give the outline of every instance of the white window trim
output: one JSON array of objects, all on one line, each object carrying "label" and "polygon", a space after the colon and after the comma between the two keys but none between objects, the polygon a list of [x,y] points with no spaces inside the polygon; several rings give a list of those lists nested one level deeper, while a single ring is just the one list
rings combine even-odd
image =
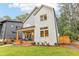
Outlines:
[{"label": "white window trim", "polygon": [[[44,37],[48,37],[49,36],[49,32],[48,28],[46,29],[40,29],[40,33],[42,30],[44,33]],[[45,31],[48,30],[48,36],[45,36]],[[41,36],[40,35],[40,37],[41,37]]]}]

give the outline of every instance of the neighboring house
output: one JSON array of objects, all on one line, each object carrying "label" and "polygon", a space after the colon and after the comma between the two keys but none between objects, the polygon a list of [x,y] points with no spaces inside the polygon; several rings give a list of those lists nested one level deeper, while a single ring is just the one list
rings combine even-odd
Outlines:
[{"label": "neighboring house", "polygon": [[[19,21],[6,20],[2,20],[4,21],[0,21],[0,41],[6,40],[9,39],[16,39],[16,31],[17,29],[21,29],[22,27],[22,25],[23,23]],[[22,36],[22,35],[21,34],[21,36]]]},{"label": "neighboring house", "polygon": [[[53,45],[57,43],[57,29],[56,18],[54,9],[50,7],[44,5],[43,4],[40,8],[36,7],[34,9],[27,18],[23,25],[23,28],[18,30],[17,31],[17,39],[16,37],[17,41],[19,37],[18,38],[18,33],[21,32],[23,32],[25,35],[26,40],[30,40],[35,42],[39,42],[40,44],[46,42],[50,44],[48,45]],[[24,35],[23,36],[24,38]]]}]

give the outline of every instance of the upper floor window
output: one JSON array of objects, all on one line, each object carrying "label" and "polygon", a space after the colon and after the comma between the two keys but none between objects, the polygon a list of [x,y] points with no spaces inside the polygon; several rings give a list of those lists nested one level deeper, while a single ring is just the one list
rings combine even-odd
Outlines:
[{"label": "upper floor window", "polygon": [[40,20],[42,21],[47,20],[47,14],[43,14],[45,15],[40,15]]},{"label": "upper floor window", "polygon": [[16,29],[20,29],[22,27],[20,26],[16,26]]}]

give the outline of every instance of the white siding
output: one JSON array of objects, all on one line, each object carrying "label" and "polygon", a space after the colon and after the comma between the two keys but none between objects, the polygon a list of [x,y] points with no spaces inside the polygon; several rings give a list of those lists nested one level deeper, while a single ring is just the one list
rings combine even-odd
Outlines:
[{"label": "white siding", "polygon": [[[43,42],[47,41],[50,45],[55,45],[53,44],[57,43],[56,32],[55,27],[55,23],[54,19],[55,21],[54,13],[53,9],[48,9],[50,8],[43,7],[35,16],[35,42]],[[49,35],[48,37],[40,37],[40,28],[42,27],[46,27],[47,26],[48,27]],[[42,14],[47,14],[47,20],[45,21],[40,21],[40,15],[44,15]]]},{"label": "white siding", "polygon": [[38,9],[39,8],[35,8],[35,9],[29,18],[24,22],[23,27],[23,28],[31,26],[34,26],[35,24],[34,14]]},{"label": "white siding", "polygon": [[[28,20],[23,24],[23,28],[31,26],[35,26],[35,28],[34,33],[35,31],[34,36],[34,41],[37,42],[41,42],[39,43],[43,42],[47,42],[51,45],[55,45],[53,44],[57,43],[56,31],[55,26],[55,18],[53,9],[46,7],[42,7],[42,9],[40,9],[40,10],[35,16],[33,15],[34,13],[30,16]],[[42,27],[48,27],[49,35],[48,37],[40,37],[40,28]],[[43,14],[47,14],[47,20],[45,21],[40,21],[40,15],[45,15]]]},{"label": "white siding", "polygon": [[36,25],[34,23],[34,16],[33,13],[23,25],[23,28],[31,26],[32,26]]}]

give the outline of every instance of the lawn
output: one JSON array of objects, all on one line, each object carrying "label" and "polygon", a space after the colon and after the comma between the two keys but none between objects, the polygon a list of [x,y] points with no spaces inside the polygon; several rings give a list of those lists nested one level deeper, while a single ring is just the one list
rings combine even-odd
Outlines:
[{"label": "lawn", "polygon": [[0,47],[0,55],[3,56],[74,56],[78,55],[79,57],[79,50],[72,49],[68,48],[58,47],[52,47],[38,46],[32,46],[28,47],[18,46],[11,46],[7,47]]}]

